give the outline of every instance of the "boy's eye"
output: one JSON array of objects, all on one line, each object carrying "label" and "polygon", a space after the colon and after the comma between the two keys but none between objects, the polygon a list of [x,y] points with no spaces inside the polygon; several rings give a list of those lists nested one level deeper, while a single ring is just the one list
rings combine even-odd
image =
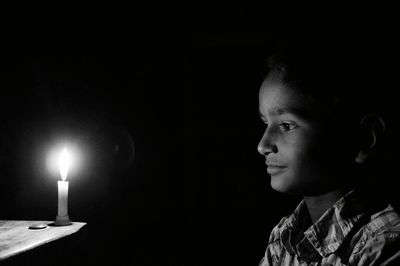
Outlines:
[{"label": "boy's eye", "polygon": [[290,131],[296,128],[297,127],[296,123],[292,122],[284,122],[280,124],[280,126],[281,130],[286,131]]}]

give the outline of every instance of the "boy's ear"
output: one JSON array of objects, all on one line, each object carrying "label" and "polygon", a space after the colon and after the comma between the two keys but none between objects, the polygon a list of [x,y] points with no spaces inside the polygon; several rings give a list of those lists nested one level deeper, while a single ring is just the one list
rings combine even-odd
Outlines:
[{"label": "boy's ear", "polygon": [[355,159],[355,163],[356,162],[360,164],[365,162],[374,150],[376,149],[377,145],[386,129],[385,121],[378,115],[366,115],[361,119],[360,124],[360,132],[361,136],[359,136],[361,141],[360,142],[360,149],[358,154]]}]

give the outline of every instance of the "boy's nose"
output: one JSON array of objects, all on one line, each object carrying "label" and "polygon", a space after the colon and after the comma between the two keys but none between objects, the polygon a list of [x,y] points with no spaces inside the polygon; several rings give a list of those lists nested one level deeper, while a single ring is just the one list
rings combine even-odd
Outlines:
[{"label": "boy's nose", "polygon": [[258,144],[257,149],[260,154],[264,156],[265,156],[271,153],[276,153],[277,151],[276,145],[275,145],[271,139],[271,138],[270,134],[266,131]]}]

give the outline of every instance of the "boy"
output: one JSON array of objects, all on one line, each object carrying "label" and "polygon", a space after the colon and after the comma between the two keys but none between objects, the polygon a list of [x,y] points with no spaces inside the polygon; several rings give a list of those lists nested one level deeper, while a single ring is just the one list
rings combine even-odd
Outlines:
[{"label": "boy", "polygon": [[268,74],[262,84],[259,93],[259,110],[261,118],[265,124],[265,131],[258,145],[258,152],[264,156],[272,188],[276,191],[303,196],[303,200],[291,215],[282,219],[272,230],[261,266],[272,265],[380,265],[384,263],[396,263],[396,252],[400,250],[400,218],[392,206],[384,203],[376,194],[367,194],[369,181],[366,173],[370,172],[369,164],[373,162],[374,153],[382,142],[382,135],[385,130],[385,123],[381,117],[372,112],[371,105],[367,100],[364,106],[360,100],[366,98],[366,87],[370,85],[369,80],[364,84],[360,83],[369,76],[363,77],[365,69],[354,71],[363,65],[359,58],[354,58],[354,51],[346,55],[342,52],[335,54],[330,49],[303,48],[299,47],[296,51],[288,50],[270,58]]}]

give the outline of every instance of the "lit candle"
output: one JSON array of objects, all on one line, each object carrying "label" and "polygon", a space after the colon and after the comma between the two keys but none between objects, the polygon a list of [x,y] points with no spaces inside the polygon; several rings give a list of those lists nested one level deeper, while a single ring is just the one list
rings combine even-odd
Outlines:
[{"label": "lit candle", "polygon": [[62,181],[58,181],[58,214],[56,218],[55,225],[63,226],[64,225],[70,225],[71,223],[68,214],[68,181],[66,181],[71,162],[71,157],[67,149],[68,148],[64,148],[60,154],[58,160],[59,171],[62,179]]}]

